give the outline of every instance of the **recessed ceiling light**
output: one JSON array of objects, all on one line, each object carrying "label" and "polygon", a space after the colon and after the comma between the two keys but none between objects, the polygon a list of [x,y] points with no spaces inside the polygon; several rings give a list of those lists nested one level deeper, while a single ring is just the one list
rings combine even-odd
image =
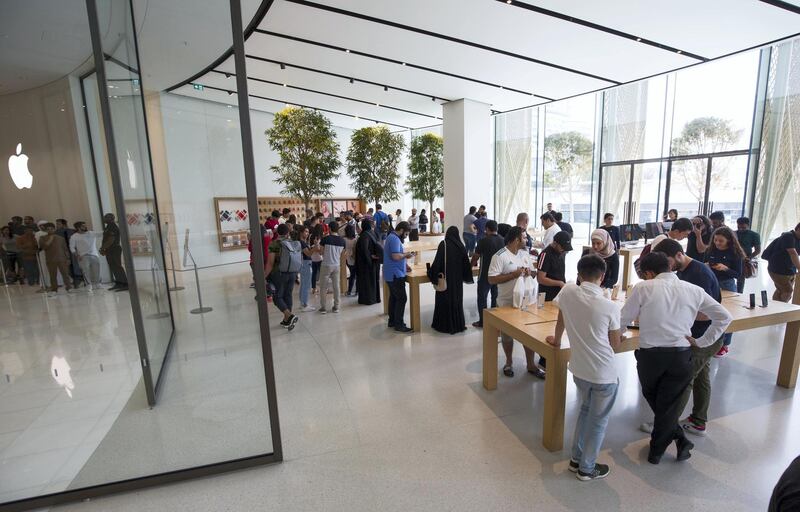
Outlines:
[{"label": "recessed ceiling light", "polygon": [[510,5],[511,3],[512,5],[512,0],[506,0],[506,3]]},{"label": "recessed ceiling light", "polygon": [[350,50],[348,49],[344,50],[347,52],[345,53],[350,53]]},{"label": "recessed ceiling light", "polygon": [[285,64],[281,63],[280,65],[280,69],[283,70],[285,69]]},{"label": "recessed ceiling light", "polygon": [[349,81],[352,85],[354,83],[354,79],[352,78],[351,77]]},{"label": "recessed ceiling light", "polygon": [[683,52],[681,50],[677,50],[677,54],[681,54]]},{"label": "recessed ceiling light", "polygon": [[287,87],[287,84],[285,83],[284,82],[283,87]]},{"label": "recessed ceiling light", "polygon": [[402,62],[401,65],[404,66],[407,64],[404,62]]},{"label": "recessed ceiling light", "polygon": [[641,41],[641,38],[636,38],[636,41],[639,42]]},{"label": "recessed ceiling light", "polygon": [[378,103],[375,104],[376,107],[380,107],[380,104]]},{"label": "recessed ceiling light", "polygon": [[229,73],[225,73],[226,80],[227,78],[228,80],[231,76],[231,74]]},{"label": "recessed ceiling light", "polygon": [[359,120],[359,116],[355,115],[357,116],[354,116],[355,121],[356,120]]}]

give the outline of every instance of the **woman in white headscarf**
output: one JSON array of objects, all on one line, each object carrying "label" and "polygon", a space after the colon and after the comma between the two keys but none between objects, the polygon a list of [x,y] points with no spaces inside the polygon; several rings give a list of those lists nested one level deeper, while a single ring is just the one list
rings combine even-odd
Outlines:
[{"label": "woman in white headscarf", "polygon": [[594,254],[603,258],[606,264],[606,272],[601,287],[610,289],[616,284],[619,276],[619,258],[614,241],[613,241],[609,232],[603,229],[595,229],[591,235],[591,247],[585,250],[583,255],[590,254]]}]

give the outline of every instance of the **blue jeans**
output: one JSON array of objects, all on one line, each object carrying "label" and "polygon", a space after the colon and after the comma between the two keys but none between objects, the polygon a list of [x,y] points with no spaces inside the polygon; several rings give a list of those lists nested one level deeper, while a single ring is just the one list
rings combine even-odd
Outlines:
[{"label": "blue jeans", "polygon": [[[736,279],[731,278],[719,280],[720,289],[734,292],[738,292],[737,291]],[[727,333],[723,335],[723,346],[730,346],[732,339],[732,333]]]},{"label": "blue jeans", "polygon": [[477,285],[477,302],[479,317],[479,322],[482,326],[483,314],[483,310],[487,308],[487,294],[491,292],[491,307],[493,308],[497,307],[498,288],[497,285],[492,285],[486,280],[479,279]]},{"label": "blue jeans", "polygon": [[304,307],[308,305],[312,278],[312,261],[303,259],[300,274],[300,285],[299,296],[301,305]]},{"label": "blue jeans", "polygon": [[619,383],[607,384],[595,384],[573,376],[581,403],[580,413],[576,423],[571,456],[572,460],[578,462],[580,471],[584,473],[590,473],[594,470],[596,461],[604,438],[609,416],[615,401]]},{"label": "blue jeans", "polygon": [[476,234],[469,232],[464,231],[463,234],[463,238],[466,250],[470,258],[474,252],[476,245],[477,239]]},{"label": "blue jeans", "polygon": [[293,305],[292,294],[297,274],[296,272],[274,272],[272,278],[273,282],[276,288],[276,291],[273,297],[273,301],[276,307],[282,312],[288,311],[291,314]]}]

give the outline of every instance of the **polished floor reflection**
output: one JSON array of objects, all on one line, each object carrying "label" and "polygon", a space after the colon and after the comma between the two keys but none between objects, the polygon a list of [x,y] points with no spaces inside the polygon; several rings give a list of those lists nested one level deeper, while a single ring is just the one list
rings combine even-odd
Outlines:
[{"label": "polished floor reflection", "polygon": [[[712,362],[714,389],[708,438],[698,439],[692,460],[680,465],[666,458],[658,467],[645,463],[647,437],[636,428],[650,413],[640,394],[632,353],[617,357],[621,377],[621,391],[611,419],[601,460],[613,468],[609,479],[581,484],[567,470],[567,452],[549,453],[540,446],[544,383],[519,372],[514,379],[502,379],[497,390],[489,393],[481,387],[481,336],[474,328],[455,336],[435,334],[429,328],[433,307],[433,292],[426,287],[422,302],[423,333],[405,336],[386,330],[380,305],[364,307],[346,298],[340,315],[303,314],[295,332],[272,328],[285,463],[62,507],[66,510],[278,510],[663,510],[743,511],[764,510],[775,481],[789,461],[800,452],[800,400],[796,392],[774,386],[783,328],[768,328],[735,335],[730,356]],[[245,264],[203,271],[204,280],[223,272],[226,286],[210,293],[208,301],[216,310],[205,317],[206,335],[195,343],[208,344],[209,351],[231,344],[236,334],[213,317],[228,305],[252,301]],[[224,409],[221,403],[185,420],[249,413],[236,404]],[[572,425],[576,416],[575,389],[569,382],[566,425]],[[252,433],[232,430],[226,436],[204,442],[232,443]],[[466,304],[468,320],[476,316],[474,304]],[[516,366],[523,369],[522,350],[518,347]],[[474,297],[474,287],[467,286],[464,297]],[[272,326],[277,326],[277,314],[271,309]],[[754,281],[748,285],[756,291],[763,286]]]}]

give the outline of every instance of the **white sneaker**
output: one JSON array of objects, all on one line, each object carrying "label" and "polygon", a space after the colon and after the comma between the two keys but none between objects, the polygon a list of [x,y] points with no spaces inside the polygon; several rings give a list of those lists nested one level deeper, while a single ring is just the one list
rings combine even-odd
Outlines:
[{"label": "white sneaker", "polygon": [[304,305],[300,310],[300,312],[312,312],[316,311],[316,308],[312,306],[308,305]]},{"label": "white sneaker", "polygon": [[644,422],[639,426],[639,430],[648,434],[652,433],[653,429],[653,423],[651,422]]},{"label": "white sneaker", "polygon": [[49,291],[47,293],[47,297],[57,297],[57,292]]},{"label": "white sneaker", "polygon": [[333,313],[338,314],[340,311],[338,307],[334,307],[331,311]]}]

